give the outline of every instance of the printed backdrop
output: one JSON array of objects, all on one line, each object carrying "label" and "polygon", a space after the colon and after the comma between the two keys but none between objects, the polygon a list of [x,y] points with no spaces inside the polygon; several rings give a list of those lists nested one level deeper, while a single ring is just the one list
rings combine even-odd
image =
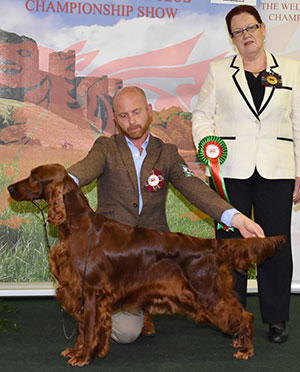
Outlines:
[{"label": "printed backdrop", "polygon": [[[122,86],[137,85],[144,89],[154,110],[151,132],[165,141],[176,143],[182,155],[198,176],[204,178],[203,169],[196,160],[196,154],[191,135],[191,112],[195,106],[198,93],[208,70],[209,62],[234,53],[226,32],[224,17],[232,6],[245,3],[257,6],[267,27],[266,48],[275,53],[292,56],[300,60],[300,0],[285,1],[200,0],[107,0],[102,2],[91,0],[74,1],[56,0],[0,0],[0,159],[0,283],[14,282],[21,283],[50,281],[42,218],[29,202],[15,203],[8,196],[7,185],[27,176],[32,168],[40,164],[57,162],[67,166],[82,158],[98,136],[115,133],[111,104],[114,92]],[[187,203],[172,187],[168,199],[168,217],[171,229],[201,236],[213,236],[213,224],[210,219]],[[295,264],[293,284],[293,291],[300,291],[300,214],[296,207],[293,216],[293,247]],[[92,206],[96,206],[95,189],[93,184],[85,190]],[[48,232],[52,245],[57,239],[57,231],[49,225]]]}]

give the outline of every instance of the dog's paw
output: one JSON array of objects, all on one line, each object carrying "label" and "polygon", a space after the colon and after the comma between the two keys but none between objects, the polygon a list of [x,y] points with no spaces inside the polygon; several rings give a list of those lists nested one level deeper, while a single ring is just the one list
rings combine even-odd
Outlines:
[{"label": "dog's paw", "polygon": [[69,348],[65,350],[60,354],[63,355],[61,356],[70,358],[67,363],[70,365],[75,366],[83,366],[89,364],[89,363],[91,359],[91,355],[82,347],[74,346],[73,348]]},{"label": "dog's paw", "polygon": [[254,355],[254,350],[252,347],[251,349],[245,350],[241,349],[243,350],[238,350],[234,355],[235,358],[238,359],[242,359],[246,360],[250,358]]},{"label": "dog's paw", "polygon": [[244,346],[243,340],[237,337],[235,338],[233,338],[231,344],[229,345],[235,348],[240,348]]},{"label": "dog's paw", "polygon": [[60,355],[64,357],[72,357],[72,352],[73,348],[69,348],[67,349],[63,351],[62,351]]},{"label": "dog's paw", "polygon": [[82,357],[73,357],[70,359],[69,359],[67,363],[70,365],[74,366],[78,366],[81,367],[89,364],[90,360],[90,359],[84,356],[80,356]]},{"label": "dog's paw", "polygon": [[70,358],[74,357],[78,354],[80,354],[80,348],[76,347],[72,347],[74,348],[69,348],[64,350],[64,351],[61,352],[61,356]]}]

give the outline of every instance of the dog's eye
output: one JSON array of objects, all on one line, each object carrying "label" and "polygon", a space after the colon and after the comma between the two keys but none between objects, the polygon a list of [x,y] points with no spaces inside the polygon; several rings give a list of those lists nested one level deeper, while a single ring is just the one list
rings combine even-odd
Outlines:
[{"label": "dog's eye", "polygon": [[37,183],[38,181],[38,180],[35,176],[31,176],[30,178],[31,182]]}]

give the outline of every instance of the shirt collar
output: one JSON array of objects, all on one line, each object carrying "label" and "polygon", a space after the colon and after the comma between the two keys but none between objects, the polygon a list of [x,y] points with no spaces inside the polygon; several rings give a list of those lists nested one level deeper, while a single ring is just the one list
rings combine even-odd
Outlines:
[{"label": "shirt collar", "polygon": [[[141,147],[144,149],[146,149],[148,145],[150,136],[150,132],[149,131],[146,139],[142,145]],[[125,137],[125,138],[127,142],[128,146],[135,146],[131,140],[126,136]]]}]

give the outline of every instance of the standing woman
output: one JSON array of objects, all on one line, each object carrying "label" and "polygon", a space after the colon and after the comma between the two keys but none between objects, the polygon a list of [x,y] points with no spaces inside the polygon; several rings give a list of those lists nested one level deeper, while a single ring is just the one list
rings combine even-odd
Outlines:
[{"label": "standing woman", "polygon": [[[257,268],[260,306],[263,323],[269,324],[269,341],[278,343],[285,342],[288,337],[287,322],[289,318],[290,294],[292,271],[291,238],[290,234],[292,205],[300,201],[299,189],[300,183],[300,62],[293,59],[274,55],[264,49],[266,28],[257,10],[250,5],[241,5],[232,9],[226,16],[227,30],[239,54],[211,62],[209,73],[201,88],[197,106],[193,113],[193,136],[196,147],[204,137],[214,135],[219,137],[227,144],[228,156],[222,166],[222,172],[230,204],[249,217],[253,215],[256,222],[262,226],[266,236],[285,234],[289,241],[271,258]],[[236,272],[236,289],[242,304],[246,307],[247,275]],[[216,230],[216,238],[225,238],[240,237],[239,231]]]}]

